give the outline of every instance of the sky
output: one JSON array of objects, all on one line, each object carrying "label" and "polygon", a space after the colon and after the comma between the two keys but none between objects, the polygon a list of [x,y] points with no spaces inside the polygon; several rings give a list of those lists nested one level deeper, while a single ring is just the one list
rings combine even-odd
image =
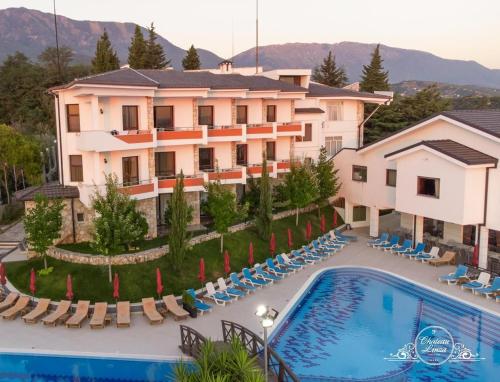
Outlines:
[{"label": "sky", "polygon": [[[331,43],[346,41],[383,44],[395,47],[428,51],[441,57],[451,59],[474,60],[489,68],[500,68],[500,0],[386,0],[382,1],[364,0],[259,0],[259,35],[260,45],[278,44],[290,42],[308,42]],[[192,44],[212,51],[222,57],[228,57],[255,46],[255,26],[256,0],[56,0],[57,13],[74,19],[87,20],[133,22],[145,26],[154,21],[157,32],[176,45],[186,49]],[[52,0],[0,0],[0,8],[17,7],[21,6],[52,13]]]}]

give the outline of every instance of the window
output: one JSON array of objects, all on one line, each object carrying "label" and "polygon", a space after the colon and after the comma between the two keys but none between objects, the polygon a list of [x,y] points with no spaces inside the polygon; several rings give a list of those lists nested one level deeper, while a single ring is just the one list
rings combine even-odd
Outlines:
[{"label": "window", "polygon": [[298,86],[301,86],[301,78],[300,76],[286,75],[282,75],[278,77],[280,81],[284,82]]},{"label": "window", "polygon": [[198,124],[201,125],[208,125],[209,127],[213,127],[214,123],[214,107],[212,106],[198,106]]},{"label": "window", "polygon": [[155,152],[155,175],[160,178],[175,177],[176,173],[175,162],[175,152]]},{"label": "window", "polygon": [[82,213],[77,213],[77,221],[80,222],[84,222],[84,214]]},{"label": "window", "polygon": [[237,165],[246,166],[247,164],[247,151],[248,149],[247,144],[237,144],[236,147],[236,163]]},{"label": "window", "polygon": [[327,107],[327,117],[329,121],[337,121],[342,120],[342,105],[339,103],[335,103],[333,104],[328,104]]},{"label": "window", "polygon": [[67,124],[67,131],[70,132],[80,132],[80,123],[79,108],[79,104],[68,104],[67,106],[66,104]]},{"label": "window", "polygon": [[138,106],[122,106],[123,126],[123,130],[137,130],[139,129],[138,120]]},{"label": "window", "polygon": [[276,105],[267,105],[266,121],[269,122],[276,122],[277,118],[276,117]]},{"label": "window", "polygon": [[272,142],[266,142],[266,159],[274,161],[276,157],[276,147],[275,142],[271,141]]},{"label": "window", "polygon": [[386,185],[389,186],[394,187],[396,186],[397,172],[396,170],[392,169],[387,169],[386,172]]},{"label": "window", "polygon": [[69,156],[70,162],[70,181],[75,182],[82,182],[83,180],[83,173],[82,156],[80,155],[71,155]]},{"label": "window", "polygon": [[417,194],[423,196],[429,196],[439,198],[440,186],[440,180],[436,178],[418,177],[417,182]]},{"label": "window", "polygon": [[135,185],[139,183],[138,166],[138,156],[133,156],[131,157],[123,157],[122,160],[123,185],[126,186]]},{"label": "window", "polygon": [[463,226],[463,238],[462,243],[466,245],[473,246],[475,245],[476,233],[476,226],[474,225],[467,225]]},{"label": "window", "polygon": [[154,106],[154,127],[158,129],[173,130],[174,124],[174,106]]},{"label": "window", "polygon": [[362,221],[366,221],[366,215],[367,215],[365,206],[354,206],[353,209],[353,221],[356,222]]},{"label": "window", "polygon": [[434,237],[443,238],[444,224],[444,222],[440,220],[432,219],[424,217],[423,222],[423,230],[424,234],[426,233]]},{"label": "window", "polygon": [[236,117],[236,123],[239,124],[247,124],[247,117],[248,107],[245,105],[238,105],[236,109],[237,116]]},{"label": "window", "polygon": [[296,136],[296,142],[308,142],[312,141],[312,124],[310,123],[306,123],[304,127],[304,136]]},{"label": "window", "polygon": [[327,151],[328,155],[332,156],[334,155],[342,149],[342,136],[328,136],[330,137],[325,137],[325,147]]},{"label": "window", "polygon": [[214,170],[214,149],[212,148],[200,148],[199,151],[199,170]]},{"label": "window", "polygon": [[367,182],[367,168],[368,167],[364,166],[353,165],[352,170],[352,180],[362,182]]}]

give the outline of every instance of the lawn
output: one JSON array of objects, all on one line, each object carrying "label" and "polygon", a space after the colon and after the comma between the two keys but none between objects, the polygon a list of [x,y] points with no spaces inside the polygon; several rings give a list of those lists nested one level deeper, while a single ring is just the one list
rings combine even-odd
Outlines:
[{"label": "lawn", "polygon": [[[157,260],[141,264],[114,266],[112,271],[118,273],[120,278],[120,299],[135,302],[143,297],[154,296],[156,292],[156,268],[159,267],[162,273],[165,290],[163,294],[173,293],[179,296],[185,288],[198,288],[202,285],[197,278],[200,258],[204,257],[207,281],[214,281],[219,277],[224,275],[223,256],[219,250],[220,243],[218,239],[201,243],[191,248],[187,255],[180,272],[175,272],[169,263],[167,255]],[[97,266],[68,263],[49,258],[47,263],[55,269],[49,276],[37,276],[37,297],[46,297],[56,300],[63,299],[66,292],[66,278],[69,273],[73,279],[74,299],[114,302],[112,295],[112,286],[108,281],[108,270],[106,266]],[[269,242],[260,239],[254,227],[225,236],[224,243],[231,256],[231,270],[239,271],[248,264],[248,244],[253,241],[255,262],[263,262],[269,255]],[[288,252],[287,239],[287,229],[292,228],[295,249],[305,244],[305,224],[310,219],[314,238],[320,234],[318,212],[314,211],[300,215],[299,226],[295,227],[295,215],[274,222],[273,227],[276,237],[277,253]],[[40,258],[27,261],[8,263],[6,265],[8,279],[22,292],[29,293],[29,276],[31,268],[38,270],[43,268],[43,262]],[[328,230],[332,225],[333,211],[331,207],[321,209],[325,216]],[[338,223],[342,224],[339,216]]]}]

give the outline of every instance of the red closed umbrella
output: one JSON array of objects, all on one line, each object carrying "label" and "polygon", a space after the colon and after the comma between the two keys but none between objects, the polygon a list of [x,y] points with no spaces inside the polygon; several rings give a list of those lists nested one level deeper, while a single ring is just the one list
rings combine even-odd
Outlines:
[{"label": "red closed umbrella", "polygon": [[120,283],[118,273],[115,273],[113,283],[113,298],[115,298],[115,300],[118,300],[120,295],[119,293]]},{"label": "red closed umbrella", "polygon": [[323,214],[321,215],[320,226],[321,232],[324,234],[326,231],[326,224],[325,215]]},{"label": "red closed umbrella", "polygon": [[70,274],[68,274],[67,279],[66,285],[67,293],[66,291],[66,296],[68,300],[72,301],[72,300],[74,296],[72,283],[72,279]]},{"label": "red closed umbrella", "polygon": [[273,256],[276,250],[276,240],[274,232],[271,235],[269,247],[271,255],[272,256]]},{"label": "red closed umbrella", "polygon": [[30,281],[29,288],[30,290],[32,295],[34,296],[36,291],[36,275],[34,270],[32,267],[30,275]]},{"label": "red closed umbrella", "polygon": [[337,219],[338,219],[337,215],[337,211],[334,209],[333,213],[333,217],[332,228],[336,228],[337,226]]},{"label": "red closed umbrella", "polygon": [[231,270],[230,265],[230,258],[229,254],[227,250],[225,250],[224,255],[224,272],[227,274],[229,274]]},{"label": "red closed umbrella", "polygon": [[249,247],[249,249],[248,262],[250,266],[253,266],[254,262],[254,256],[253,254],[254,250],[253,246],[253,242],[250,242]]},{"label": "red closed umbrella", "polygon": [[288,228],[288,246],[290,250],[293,246],[293,243],[292,232],[290,228]]},{"label": "red closed umbrella", "polygon": [[472,259],[472,265],[477,267],[478,266],[479,254],[479,246],[477,243],[474,247]]},{"label": "red closed umbrella", "polygon": [[204,259],[202,258],[200,258],[199,267],[199,271],[198,278],[202,284],[205,280],[205,266]]},{"label": "red closed umbrella", "polygon": [[3,287],[5,286],[7,281],[6,278],[6,269],[4,263],[0,263],[0,283],[2,286]]},{"label": "red closed umbrella", "polygon": [[310,221],[308,221],[306,227],[306,239],[308,242],[311,238],[312,232],[312,226]]},{"label": "red closed umbrella", "polygon": [[163,286],[161,273],[159,268],[157,266],[156,271],[156,281],[157,285],[156,292],[160,298],[164,288]]}]

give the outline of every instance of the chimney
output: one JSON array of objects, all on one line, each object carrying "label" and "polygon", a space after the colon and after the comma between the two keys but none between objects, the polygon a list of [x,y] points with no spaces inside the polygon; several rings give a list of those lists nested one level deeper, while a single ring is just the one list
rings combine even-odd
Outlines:
[{"label": "chimney", "polygon": [[232,73],[233,71],[233,62],[229,60],[225,60],[221,62],[220,62],[218,66],[221,73]]}]

